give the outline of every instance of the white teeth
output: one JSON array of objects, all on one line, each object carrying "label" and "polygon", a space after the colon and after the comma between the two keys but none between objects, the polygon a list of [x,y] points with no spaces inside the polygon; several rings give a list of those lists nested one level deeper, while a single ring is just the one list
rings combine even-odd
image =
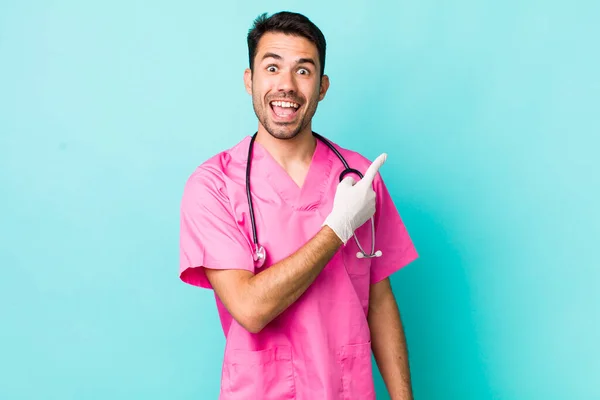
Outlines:
[{"label": "white teeth", "polygon": [[290,102],[274,101],[270,103],[275,106],[287,108],[295,108],[295,109],[299,108],[299,105],[295,103]]}]

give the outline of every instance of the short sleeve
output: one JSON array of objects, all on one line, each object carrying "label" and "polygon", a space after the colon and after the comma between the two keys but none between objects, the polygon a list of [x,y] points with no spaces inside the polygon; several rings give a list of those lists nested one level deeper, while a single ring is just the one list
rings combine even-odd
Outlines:
[{"label": "short sleeve", "polygon": [[382,250],[382,257],[377,257],[372,259],[371,268],[371,284],[376,283],[388,277],[408,264],[418,258],[418,254],[406,228],[385,184],[381,178],[380,174],[378,174],[374,181],[374,189],[376,193],[375,231],[376,235],[376,250]]},{"label": "short sleeve", "polygon": [[208,289],[212,288],[206,276],[204,268],[219,269],[241,269],[253,272],[254,268],[249,245],[236,223],[232,212],[224,183],[217,174],[207,170],[197,169],[186,183],[182,198],[180,212],[180,278],[183,282]]}]

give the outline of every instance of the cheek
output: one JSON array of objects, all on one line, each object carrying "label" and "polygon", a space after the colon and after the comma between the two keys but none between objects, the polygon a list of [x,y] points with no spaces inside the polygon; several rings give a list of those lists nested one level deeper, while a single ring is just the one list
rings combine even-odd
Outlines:
[{"label": "cheek", "polygon": [[258,104],[258,105],[262,107],[265,102],[265,92],[261,87],[257,85],[253,85],[252,90],[252,94],[254,102]]},{"label": "cheek", "polygon": [[272,90],[273,82],[267,77],[263,77],[260,75],[256,75],[253,79],[252,84],[253,90],[259,93],[264,94],[271,90]]},{"label": "cheek", "polygon": [[316,84],[314,83],[309,84],[311,85],[307,85],[307,92],[305,93],[310,93],[310,97],[309,98],[315,100],[313,99],[318,99],[320,95],[320,86],[318,82]]}]

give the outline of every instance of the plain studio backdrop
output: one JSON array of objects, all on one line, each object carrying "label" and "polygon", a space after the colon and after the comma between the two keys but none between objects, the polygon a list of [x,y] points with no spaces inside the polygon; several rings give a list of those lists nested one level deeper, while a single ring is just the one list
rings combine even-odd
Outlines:
[{"label": "plain studio backdrop", "polygon": [[[224,342],[212,293],[179,282],[179,204],[185,180],[198,164],[257,130],[256,119],[241,76],[248,63],[246,33],[260,12],[301,11],[322,29],[328,42],[326,68],[332,87],[316,113],[314,130],[372,159],[384,151],[390,155],[381,172],[421,256],[391,280],[407,331],[415,399],[600,399],[599,190],[600,3],[593,1],[355,1],[91,2],[69,1],[26,2],[3,0],[0,11],[0,399],[168,399],[217,399]],[[382,399],[388,398],[378,371],[374,368],[377,390]]]}]

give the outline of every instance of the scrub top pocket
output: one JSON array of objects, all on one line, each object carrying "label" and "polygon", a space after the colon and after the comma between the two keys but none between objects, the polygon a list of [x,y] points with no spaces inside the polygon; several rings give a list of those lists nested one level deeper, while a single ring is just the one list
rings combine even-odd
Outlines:
[{"label": "scrub top pocket", "polygon": [[294,378],[294,372],[290,346],[275,346],[270,348],[256,351],[248,350],[232,350],[225,362],[226,373],[225,377],[228,381],[228,388],[230,392],[228,399],[296,400],[296,392]]},{"label": "scrub top pocket", "polygon": [[345,400],[366,399],[375,399],[375,392],[372,374],[371,349],[371,341],[365,343],[348,345],[342,346],[339,355],[339,361],[341,364],[341,399]]}]

